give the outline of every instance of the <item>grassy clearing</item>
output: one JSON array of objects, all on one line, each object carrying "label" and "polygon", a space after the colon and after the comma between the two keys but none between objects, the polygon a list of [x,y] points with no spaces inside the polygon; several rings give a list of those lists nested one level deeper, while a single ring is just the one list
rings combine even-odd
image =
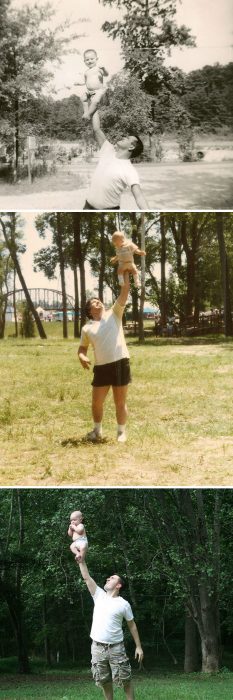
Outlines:
[{"label": "grassy clearing", "polygon": [[[168,675],[164,677],[151,677],[143,678],[139,677],[135,679],[136,700],[223,700],[232,700],[232,691],[233,673],[211,677],[203,677],[199,674],[189,676],[179,675]],[[103,696],[101,690],[95,687],[92,681],[75,677],[59,678],[55,676],[44,675],[39,677],[11,676],[2,676],[0,695],[1,700],[42,700],[48,697],[59,700],[94,700],[100,700]],[[125,697],[122,690],[116,689],[113,697],[120,700]]]},{"label": "grassy clearing", "polygon": [[8,338],[0,343],[1,392],[0,407],[0,485],[51,486],[157,485],[164,486],[232,485],[233,447],[232,397],[233,387],[233,341],[225,342],[223,338],[194,341],[177,339],[171,341],[164,339],[146,340],[146,344],[140,347],[134,339],[128,340],[132,363],[133,382],[129,390],[128,442],[121,446],[115,442],[115,416],[111,394],[107,398],[104,420],[104,442],[96,445],[87,443],[84,438],[91,425],[91,373],[83,370],[76,358],[77,342],[72,339],[65,341],[59,337],[60,327],[47,324],[50,336],[46,342],[38,338],[30,340]]}]

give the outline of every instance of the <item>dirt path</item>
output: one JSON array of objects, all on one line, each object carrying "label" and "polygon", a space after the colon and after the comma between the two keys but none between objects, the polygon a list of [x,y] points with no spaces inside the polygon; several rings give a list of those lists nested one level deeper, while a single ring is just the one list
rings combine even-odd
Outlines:
[{"label": "dirt path", "polygon": [[[150,210],[171,210],[232,209],[233,197],[232,161],[224,161],[220,163],[211,163],[199,162],[195,163],[155,164],[148,163],[136,165],[139,172],[143,191]],[[61,184],[61,177],[59,171],[51,187],[49,178],[35,182],[32,186],[33,191],[29,191],[29,187],[24,183],[17,187],[0,185],[0,210],[31,210],[35,209],[50,210],[78,210],[83,208],[86,197],[88,183],[95,165],[85,165],[79,164]],[[121,205],[122,210],[137,210],[133,196],[128,191],[122,196]],[[86,187],[79,187],[80,175]],[[77,177],[77,187],[73,186]],[[37,186],[40,191],[36,191]]]}]

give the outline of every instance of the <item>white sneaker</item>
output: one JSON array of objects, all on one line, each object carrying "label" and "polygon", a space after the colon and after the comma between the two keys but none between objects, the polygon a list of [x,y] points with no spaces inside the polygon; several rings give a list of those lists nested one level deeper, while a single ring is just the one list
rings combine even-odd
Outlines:
[{"label": "white sneaker", "polygon": [[127,438],[126,437],[126,433],[124,432],[120,432],[119,434],[118,432],[117,438],[117,442],[123,443],[126,442]]},{"label": "white sneaker", "polygon": [[87,432],[86,439],[87,441],[94,442],[100,441],[102,438],[102,434],[97,431],[94,428],[93,430],[88,433]]}]

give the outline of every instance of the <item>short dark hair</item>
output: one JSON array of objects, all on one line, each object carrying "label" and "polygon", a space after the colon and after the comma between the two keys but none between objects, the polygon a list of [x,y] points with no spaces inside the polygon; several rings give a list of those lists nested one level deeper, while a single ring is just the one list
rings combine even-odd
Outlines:
[{"label": "short dark hair", "polygon": [[85,313],[87,318],[92,319],[91,310],[91,306],[92,302],[94,299],[98,299],[98,297],[93,297],[87,300],[85,307]]},{"label": "short dark hair", "polygon": [[127,581],[126,580],[123,576],[119,575],[118,574],[119,582],[121,585],[121,590],[124,590],[125,589],[127,585]]},{"label": "short dark hair", "polygon": [[88,49],[84,51],[83,56],[85,57],[86,54],[90,52],[93,52],[97,58],[97,53],[95,49]]},{"label": "short dark hair", "polygon": [[142,154],[144,148],[143,143],[138,135],[132,132],[127,135],[132,136],[137,140],[135,147],[131,150],[130,154],[130,158],[135,158]]}]

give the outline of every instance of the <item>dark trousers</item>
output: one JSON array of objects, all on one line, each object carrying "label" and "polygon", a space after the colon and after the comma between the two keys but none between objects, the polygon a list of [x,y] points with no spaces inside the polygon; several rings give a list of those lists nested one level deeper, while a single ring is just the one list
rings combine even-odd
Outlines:
[{"label": "dark trousers", "polygon": [[[94,207],[86,200],[85,204],[83,208],[83,210],[96,210],[96,208]],[[120,206],[116,206],[118,207],[112,207],[105,209],[108,210],[112,211],[115,210],[120,210]]]}]

